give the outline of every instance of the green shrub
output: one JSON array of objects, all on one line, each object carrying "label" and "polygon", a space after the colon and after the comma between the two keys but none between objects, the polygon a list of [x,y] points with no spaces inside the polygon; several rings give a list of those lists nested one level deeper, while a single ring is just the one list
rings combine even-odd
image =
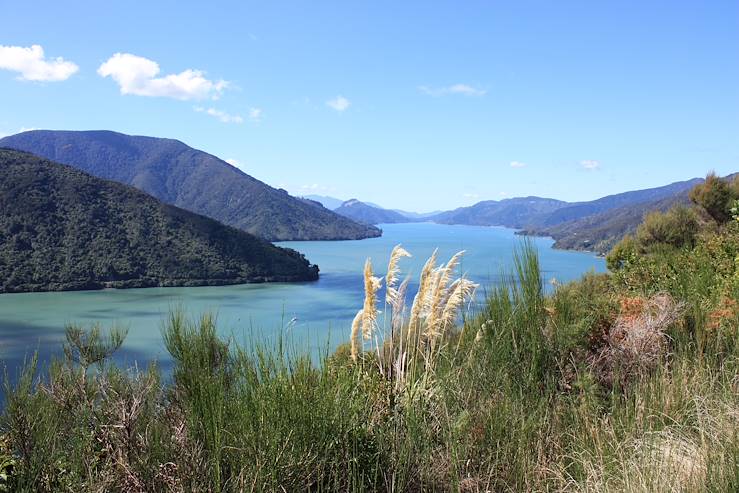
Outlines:
[{"label": "green shrub", "polygon": [[723,223],[727,221],[731,218],[729,211],[733,200],[737,198],[736,190],[737,184],[730,184],[720,178],[713,173],[706,176],[705,182],[694,187],[690,192],[690,199],[696,204],[703,208],[713,219],[719,223]]},{"label": "green shrub", "polygon": [[645,251],[655,245],[663,244],[678,248],[685,247],[692,248],[695,244],[695,238],[699,231],[699,225],[697,215],[690,209],[683,206],[675,206],[666,213],[654,212],[647,214],[642,223],[636,230],[636,240],[639,247]]}]

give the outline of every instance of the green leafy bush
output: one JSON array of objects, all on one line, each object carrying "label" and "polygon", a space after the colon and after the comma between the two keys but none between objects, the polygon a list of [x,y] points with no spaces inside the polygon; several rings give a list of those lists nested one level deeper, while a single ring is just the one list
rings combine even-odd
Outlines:
[{"label": "green leafy bush", "polygon": [[736,192],[737,185],[728,183],[711,172],[706,178],[704,183],[698,185],[691,190],[690,194],[690,198],[693,202],[701,207],[716,221],[720,223],[724,223],[730,219],[730,205],[738,196]]}]

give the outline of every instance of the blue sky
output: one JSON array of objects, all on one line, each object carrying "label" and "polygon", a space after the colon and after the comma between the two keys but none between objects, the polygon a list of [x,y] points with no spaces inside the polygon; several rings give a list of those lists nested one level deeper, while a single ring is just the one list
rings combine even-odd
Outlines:
[{"label": "blue sky", "polygon": [[13,134],[24,128],[99,129],[174,138],[234,162],[250,175],[296,194],[313,193],[365,200],[409,210],[447,209],[487,199],[532,195],[579,200],[691,178],[713,169],[722,175],[739,170],[739,1],[719,1],[407,2],[390,1],[294,2],[153,2],[49,2],[0,0],[0,134]]}]

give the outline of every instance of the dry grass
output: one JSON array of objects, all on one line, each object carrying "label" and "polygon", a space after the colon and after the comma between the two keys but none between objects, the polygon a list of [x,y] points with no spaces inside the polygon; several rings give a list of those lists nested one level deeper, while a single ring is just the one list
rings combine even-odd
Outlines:
[{"label": "dry grass", "polygon": [[368,258],[365,263],[364,270],[364,287],[365,293],[364,306],[362,312],[362,335],[365,340],[371,340],[376,327],[378,310],[377,309],[377,292],[381,287],[382,283],[382,279],[373,275],[371,259]]},{"label": "dry grass", "polygon": [[[432,361],[438,343],[450,328],[454,326],[466,302],[471,301],[478,285],[463,277],[454,278],[455,272],[461,261],[464,251],[459,252],[452,256],[448,262],[437,266],[437,250],[426,262],[421,273],[418,291],[415,295],[408,322],[403,319],[408,278],[396,288],[400,273],[399,260],[412,255],[398,244],[391,252],[386,278],[386,304],[391,308],[390,329],[390,337],[385,341],[389,347],[391,361],[391,368],[395,368],[398,375],[403,374],[407,364],[408,354],[420,351],[427,362]],[[352,325],[351,350],[352,359],[356,362],[362,349],[357,336],[359,319],[365,340],[369,339],[368,334],[374,333],[376,328],[377,301],[377,293],[383,279],[375,277],[372,270],[371,261],[367,258],[364,271],[365,295],[362,309],[358,313]],[[385,327],[382,327],[383,339],[387,336]],[[382,341],[378,341],[377,349],[379,354]],[[399,337],[396,345],[396,334],[406,334]],[[380,361],[387,358],[379,357]]]},{"label": "dry grass", "polygon": [[625,383],[637,377],[648,374],[662,361],[667,353],[668,345],[666,330],[677,321],[683,310],[683,305],[666,294],[659,294],[647,299],[633,298],[622,300],[622,310],[606,337],[605,345],[592,361],[592,365],[597,371],[602,381],[610,385],[617,383]]}]

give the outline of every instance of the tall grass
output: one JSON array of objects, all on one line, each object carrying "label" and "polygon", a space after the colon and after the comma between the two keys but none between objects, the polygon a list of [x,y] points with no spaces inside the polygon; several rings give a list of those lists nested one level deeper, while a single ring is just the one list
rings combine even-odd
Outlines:
[{"label": "tall grass", "polygon": [[[523,243],[515,253],[515,268],[500,285],[492,287],[483,306],[474,314],[465,311],[475,286],[457,275],[459,255],[440,265],[435,253],[421,272],[419,291],[411,297],[401,276],[402,259],[410,255],[399,247],[393,250],[384,281],[375,276],[370,261],[365,268],[365,298],[351,328],[350,342],[316,364],[299,352],[261,346],[248,349],[218,335],[216,320],[208,314],[194,321],[175,311],[166,321],[161,335],[173,361],[172,379],[163,381],[157,368],[123,370],[107,364],[109,354],[119,346],[120,334],[107,339],[98,332],[68,331],[65,356],[40,373],[32,360],[16,382],[6,381],[7,404],[1,419],[0,486],[17,491],[693,491],[736,491],[739,486],[739,352],[725,316],[715,325],[717,309],[698,296],[714,288],[661,290],[671,304],[656,305],[655,290],[625,290],[610,276],[592,274],[545,295],[538,257],[531,244]],[[659,340],[652,353],[640,349],[638,341]],[[377,297],[382,280],[387,287],[384,301]],[[654,328],[640,340],[645,320]]]}]

